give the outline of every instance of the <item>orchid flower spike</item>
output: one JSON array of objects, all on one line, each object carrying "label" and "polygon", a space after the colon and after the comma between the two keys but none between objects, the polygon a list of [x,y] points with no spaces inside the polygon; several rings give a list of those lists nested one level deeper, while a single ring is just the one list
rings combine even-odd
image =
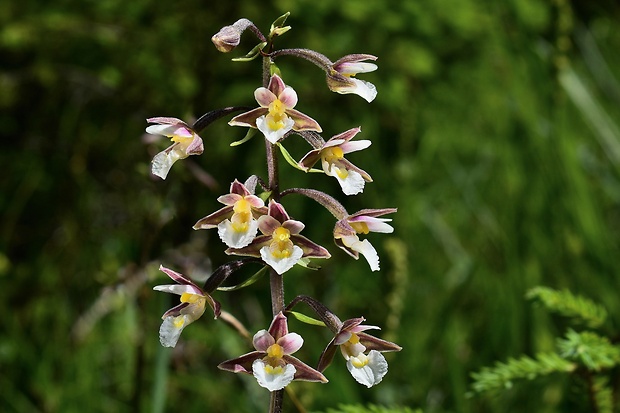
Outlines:
[{"label": "orchid flower spike", "polygon": [[299,163],[300,167],[307,171],[320,159],[322,164],[323,171],[329,176],[335,177],[338,181],[343,191],[347,195],[354,195],[363,192],[365,182],[372,182],[370,175],[344,158],[345,154],[365,149],[371,145],[371,140],[350,141],[361,131],[361,127],[357,127],[334,136],[326,142],[321,148],[315,149],[309,152],[303,157]]},{"label": "orchid flower spike", "polygon": [[178,160],[186,158],[191,155],[197,155],[202,154],[204,149],[202,140],[198,134],[188,125],[180,119],[168,117],[155,117],[147,119],[147,122],[157,124],[146,127],[146,132],[150,134],[162,135],[170,138],[173,144],[163,151],[159,153],[153,158],[151,173],[161,178],[165,179],[173,164]]},{"label": "orchid flower spike", "polygon": [[363,332],[370,329],[381,329],[376,326],[361,325],[365,318],[356,318],[345,321],[321,355],[319,362],[318,371],[324,371],[331,362],[338,346],[346,362],[347,368],[357,382],[370,388],[379,383],[388,371],[388,364],[381,352],[400,351],[401,347],[394,343],[379,339]]},{"label": "orchid flower spike", "polygon": [[218,201],[226,206],[211,214],[201,219],[194,225],[193,229],[206,229],[217,228],[220,239],[230,248],[242,248],[250,244],[255,237],[258,231],[258,218],[263,215],[267,214],[268,210],[262,199],[250,192],[246,186],[235,179],[230,188],[230,193],[219,197]]},{"label": "orchid flower spike", "polygon": [[261,87],[255,90],[255,97],[260,107],[236,116],[228,124],[232,126],[240,126],[257,128],[262,132],[267,140],[275,145],[289,130],[300,131],[322,131],[320,125],[312,118],[294,109],[298,101],[297,95],[293,88],[286,86],[282,79],[275,73],[271,78],[267,88]]},{"label": "orchid flower spike", "polygon": [[272,392],[282,389],[294,380],[326,383],[328,381],[323,374],[307,365],[291,355],[300,349],[303,344],[303,339],[298,333],[289,333],[286,318],[281,311],[274,318],[268,330],[261,330],[253,336],[253,345],[256,351],[251,352],[234,359],[223,362],[217,366],[221,369],[237,373],[253,374],[259,385]]},{"label": "orchid flower spike", "polygon": [[178,284],[154,286],[153,290],[161,291],[180,295],[181,304],[176,306],[164,313],[162,317],[163,321],[159,333],[161,345],[165,347],[175,347],[180,335],[184,328],[202,316],[208,303],[217,319],[220,313],[220,304],[193,282],[182,275],[170,269],[161,266],[158,268]]},{"label": "orchid flower spike", "polygon": [[327,72],[327,83],[330,90],[342,94],[356,94],[362,97],[368,102],[372,102],[375,98],[377,94],[376,88],[372,83],[354,78],[357,73],[364,73],[371,72],[377,69],[377,64],[365,62],[367,60],[377,60],[376,56],[365,54],[352,54],[343,57],[335,62]]},{"label": "orchid flower spike", "polygon": [[267,214],[258,218],[258,227],[262,234],[258,236],[247,246],[243,248],[230,248],[226,250],[227,254],[259,257],[279,274],[282,274],[290,269],[302,258],[329,258],[330,254],[326,249],[299,234],[305,226],[302,222],[291,219],[281,204],[272,200],[269,205]]},{"label": "orchid flower spike", "polygon": [[361,242],[357,234],[368,234],[369,232],[392,233],[394,229],[391,225],[387,224],[392,219],[376,218],[379,216],[396,212],[396,208],[386,208],[382,209],[365,209],[344,218],[337,222],[334,229],[335,244],[354,258],[358,260],[360,252],[368,262],[372,271],[378,271],[380,268],[378,255],[375,249],[366,238]]}]

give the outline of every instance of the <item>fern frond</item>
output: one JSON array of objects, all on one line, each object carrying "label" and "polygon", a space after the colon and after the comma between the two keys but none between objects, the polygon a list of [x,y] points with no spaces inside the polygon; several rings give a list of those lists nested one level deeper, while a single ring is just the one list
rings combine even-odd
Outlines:
[{"label": "fern frond", "polygon": [[556,372],[570,372],[577,368],[575,364],[563,358],[555,353],[540,353],[534,358],[527,356],[522,356],[516,359],[512,358],[505,362],[497,362],[494,367],[484,367],[481,371],[473,373],[471,375],[474,380],[472,387],[474,391],[479,393],[489,391],[511,388],[514,380],[525,379],[531,380],[537,377],[550,374]]},{"label": "fern frond", "polygon": [[607,317],[607,312],[605,308],[591,300],[581,296],[572,294],[570,291],[566,290],[559,291],[546,287],[539,286],[529,290],[526,294],[526,298],[536,300],[543,304],[548,310],[572,319],[574,322],[583,324],[591,328],[596,328],[601,326],[605,321]]},{"label": "fern frond", "polygon": [[592,332],[587,331],[579,333],[573,330],[569,330],[564,339],[558,339],[558,348],[562,357],[581,363],[590,370],[599,371],[606,368],[612,368],[620,363],[620,347],[612,344],[606,337],[602,337]]}]

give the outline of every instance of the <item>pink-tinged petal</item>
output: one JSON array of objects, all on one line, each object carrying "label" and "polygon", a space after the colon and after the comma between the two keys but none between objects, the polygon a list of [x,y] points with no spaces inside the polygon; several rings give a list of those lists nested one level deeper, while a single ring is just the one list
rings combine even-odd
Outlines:
[{"label": "pink-tinged petal", "polygon": [[167,275],[173,280],[179,284],[190,285],[198,289],[198,291],[202,291],[195,283],[181,274],[175,271],[165,267],[162,265],[160,265],[159,270],[163,272]]},{"label": "pink-tinged petal", "polygon": [[374,350],[382,352],[402,351],[402,347],[392,342],[386,341],[370,335],[366,333],[361,332],[357,334],[361,343],[369,350]]},{"label": "pink-tinged petal", "polygon": [[252,374],[252,365],[254,361],[259,359],[265,356],[265,352],[256,351],[248,353],[237,358],[225,361],[216,366],[220,369],[236,373],[243,373]]},{"label": "pink-tinged petal", "polygon": [[214,314],[214,319],[216,319],[220,316],[221,312],[221,305],[218,301],[214,299],[208,294],[206,294],[205,297],[207,302],[211,308]]},{"label": "pink-tinged petal", "polygon": [[281,223],[282,223],[290,219],[290,217],[282,205],[277,202],[272,200],[269,204],[269,210],[268,212],[269,216],[273,217]]},{"label": "pink-tinged petal", "polygon": [[352,376],[357,382],[366,386],[369,388],[381,382],[382,379],[388,371],[388,366],[387,362],[382,354],[373,350],[367,355],[369,356],[362,355],[362,357],[367,358],[367,363],[362,367],[357,367],[352,357],[347,362],[347,367]]},{"label": "pink-tinged petal", "polygon": [[349,223],[362,222],[366,224],[370,232],[387,233],[393,233],[394,228],[390,225],[385,222],[390,222],[393,220],[391,219],[378,218],[367,216],[360,216],[348,219]]},{"label": "pink-tinged petal", "polygon": [[201,219],[194,224],[193,229],[197,230],[200,229],[210,229],[215,228],[223,221],[230,218],[233,214],[233,206],[226,206],[211,214]]},{"label": "pink-tinged petal", "polygon": [[274,257],[269,246],[264,246],[260,249],[260,253],[261,259],[280,275],[286,272],[295,266],[296,263],[303,257],[304,253],[302,249],[298,246],[294,245],[290,256],[282,258],[283,257]]},{"label": "pink-tinged petal", "polygon": [[295,107],[298,101],[298,97],[297,94],[293,88],[287,86],[278,97],[278,99],[282,102],[286,109],[291,109]]},{"label": "pink-tinged petal", "polygon": [[231,184],[230,191],[231,194],[236,194],[241,196],[244,197],[251,195],[250,191],[246,188],[244,184],[235,179]]},{"label": "pink-tinged petal", "polygon": [[327,142],[329,142],[333,140],[338,140],[342,139],[344,141],[349,141],[359,133],[361,132],[361,127],[355,127],[357,128],[352,128],[348,130],[334,136]]},{"label": "pink-tinged petal", "polygon": [[[249,195],[244,197],[244,199],[249,202],[250,205],[254,208],[260,209],[265,206],[264,202],[260,197],[253,195]],[[265,208],[265,213],[267,213],[267,211]]]},{"label": "pink-tinged petal", "polygon": [[268,109],[260,107],[236,116],[229,121],[229,125],[234,126],[239,126],[252,127],[256,128],[256,119],[268,113]]},{"label": "pink-tinged petal", "polygon": [[331,256],[328,250],[305,237],[297,234],[291,234],[290,239],[295,245],[300,247],[303,251],[303,258],[330,258]]},{"label": "pink-tinged petal", "polygon": [[285,113],[294,121],[294,125],[292,129],[296,131],[311,131],[322,132],[321,128],[317,121],[305,114],[294,109],[286,109]]},{"label": "pink-tinged petal", "polygon": [[185,122],[180,119],[172,117],[153,117],[146,119],[147,123],[167,124],[170,125],[183,125],[189,127]]},{"label": "pink-tinged petal", "polygon": [[328,148],[335,147],[339,146],[346,142],[344,139],[336,139],[332,138],[326,142],[322,148],[322,150],[324,150]]},{"label": "pink-tinged petal", "polygon": [[282,224],[282,228],[283,227],[290,231],[291,234],[299,234],[305,227],[305,226],[302,222],[294,220],[289,219]]},{"label": "pink-tinged petal", "polygon": [[354,75],[358,73],[364,73],[371,72],[377,70],[378,66],[374,63],[356,62],[347,62],[338,65],[334,65],[334,69],[340,73],[346,75]]},{"label": "pink-tinged petal", "polygon": [[283,314],[281,311],[273,319],[268,331],[271,336],[277,341],[282,337],[288,334],[287,318]]},{"label": "pink-tinged petal", "polygon": [[254,95],[256,100],[262,108],[268,108],[271,103],[277,99],[277,96],[273,92],[266,88],[262,87],[255,90]]},{"label": "pink-tinged petal", "polygon": [[362,150],[367,148],[372,145],[370,144],[373,143],[369,140],[358,140],[360,141],[347,142],[340,145],[340,147],[343,151],[344,154],[347,154],[353,152]]},{"label": "pink-tinged petal", "polygon": [[345,331],[348,332],[354,332],[353,330],[359,326],[365,321],[365,318],[361,317],[357,318],[355,318],[349,319],[344,321],[340,329],[341,332]]},{"label": "pink-tinged petal", "polygon": [[349,220],[354,218],[356,217],[363,216],[376,217],[397,212],[397,208],[383,208],[381,209],[363,209],[353,214],[349,215]]},{"label": "pink-tinged petal", "polygon": [[337,68],[344,64],[349,64],[361,62],[368,60],[375,61],[378,59],[376,56],[368,54],[351,54],[344,56],[336,61],[332,67]]},{"label": "pink-tinged petal", "polygon": [[271,78],[269,84],[268,83],[268,88],[275,96],[279,96],[283,92],[286,87],[285,83],[283,81],[278,75],[274,74]]},{"label": "pink-tinged petal", "polygon": [[296,371],[294,379],[301,381],[317,382],[326,383],[328,382],[327,378],[321,373],[315,369],[309,366],[298,359],[292,356],[288,355],[284,355],[283,358],[286,362],[286,363],[295,367]]},{"label": "pink-tinged petal", "polygon": [[203,142],[201,138],[197,134],[193,134],[193,139],[190,144],[189,144],[185,150],[186,154],[189,155],[198,155],[203,153],[204,149]]},{"label": "pink-tinged petal", "polygon": [[323,372],[331,363],[339,347],[335,343],[335,338],[330,341],[330,342],[320,356],[319,361],[317,365],[317,371]]},{"label": "pink-tinged petal", "polygon": [[378,326],[363,325],[359,325],[350,329],[351,332],[356,333],[362,332],[368,330],[380,330],[382,329]]},{"label": "pink-tinged petal", "polygon": [[288,333],[277,340],[277,344],[279,344],[283,349],[285,355],[289,355],[294,353],[298,351],[302,346],[304,342],[303,338],[299,334],[295,333]]},{"label": "pink-tinged petal", "polygon": [[292,364],[288,364],[281,367],[281,369],[273,370],[274,369],[267,370],[265,362],[259,359],[254,361],[252,365],[253,376],[256,378],[259,385],[267,389],[271,392],[281,390],[294,380],[296,369]]},{"label": "pink-tinged petal", "polygon": [[217,201],[225,205],[230,206],[234,206],[235,203],[240,200],[243,199],[243,196],[235,193],[230,193],[221,196],[217,198]]},{"label": "pink-tinged petal", "polygon": [[308,170],[313,167],[316,163],[321,157],[321,149],[314,149],[306,154],[299,162],[299,166],[305,170],[307,171]]},{"label": "pink-tinged petal", "polygon": [[265,235],[272,235],[275,230],[281,226],[281,223],[276,219],[269,215],[262,215],[258,220],[259,228],[261,232]]},{"label": "pink-tinged petal", "polygon": [[259,331],[254,335],[253,340],[253,344],[254,348],[258,351],[266,352],[268,348],[276,342],[274,338],[268,331],[263,329]]},{"label": "pink-tinged petal", "polygon": [[187,293],[199,295],[203,296],[204,294],[202,290],[196,286],[192,285],[187,285],[175,284],[173,285],[161,285],[153,287],[153,290],[157,291],[170,293],[180,295]]},{"label": "pink-tinged petal", "polygon": [[162,315],[162,319],[165,319],[171,317],[176,317],[184,313],[182,311],[192,304],[185,302],[179,304],[168,310]]}]

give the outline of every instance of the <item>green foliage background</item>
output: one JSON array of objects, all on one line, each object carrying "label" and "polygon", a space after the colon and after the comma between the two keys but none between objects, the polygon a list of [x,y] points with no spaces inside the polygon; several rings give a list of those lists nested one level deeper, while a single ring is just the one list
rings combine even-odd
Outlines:
[{"label": "green foliage background", "polygon": [[[329,385],[297,383],[290,387],[308,411],[325,411],[346,404],[382,404],[432,412],[581,411],[582,389],[555,377],[516,387],[495,397],[466,398],[471,372],[508,357],[551,350],[562,323],[529,305],[522,297],[534,285],[567,288],[602,303],[610,313],[610,332],[618,323],[620,174],[620,9],[616,1],[516,0],[489,2],[478,0],[294,0],[249,1],[59,0],[47,1],[0,1],[0,133],[2,137],[0,199],[0,412],[143,412],[172,411],[248,412],[266,410],[268,395],[251,379],[216,370],[218,362],[248,351],[249,346],[222,323],[205,318],[188,328],[175,352],[160,348],[157,336],[161,313],[172,305],[171,297],[150,290],[165,279],[155,270],[160,263],[199,277],[227,260],[216,234],[191,230],[192,223],[219,207],[216,200],[233,179],[264,172],[263,148],[258,139],[235,149],[227,146],[246,132],[220,123],[204,131],[205,155],[175,165],[165,182],[149,177],[149,159],[165,144],[142,141],[147,116],[174,116],[189,120],[220,106],[254,104],[252,93],[261,80],[259,63],[232,63],[229,58],[246,53],[256,42],[246,33],[239,48],[228,56],[217,52],[209,39],[219,28],[246,16],[266,32],[272,20],[289,10],[291,29],[276,46],[313,48],[334,60],[352,52],[378,55],[379,70],[362,77],[376,84],[380,94],[370,106],[359,97],[333,94],[325,86],[323,74],[307,62],[284,57],[278,61],[285,79],[300,95],[299,109],[320,121],[327,137],[359,125],[372,147],[350,158],[375,178],[363,194],[345,200],[348,210],[398,206],[392,236],[370,235],[382,258],[382,272],[372,274],[363,260],[354,263],[331,243],[332,218],[310,201],[292,197],[284,203],[292,215],[308,224],[304,234],[328,247],[334,256],[316,273],[297,268],[286,275],[287,299],[303,292],[321,299],[344,319],[364,315],[370,324],[384,325],[382,336],[403,345],[403,352],[388,355],[390,370],[383,383],[369,391],[352,380],[340,358],[327,371]],[[266,281],[218,298],[253,331],[267,326],[269,306]],[[312,186],[344,199],[334,179],[290,170],[284,165],[283,187]],[[307,340],[299,356],[313,364],[329,337],[323,330],[290,322]],[[286,146],[299,159],[307,149],[299,139]]]}]

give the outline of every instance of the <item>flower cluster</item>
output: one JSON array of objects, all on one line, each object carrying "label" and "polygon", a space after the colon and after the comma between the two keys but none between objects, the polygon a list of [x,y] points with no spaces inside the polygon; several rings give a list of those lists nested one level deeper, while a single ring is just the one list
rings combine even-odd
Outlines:
[{"label": "flower cluster", "polygon": [[[361,127],[353,127],[326,140],[321,136],[322,128],[317,121],[297,109],[299,98],[294,89],[285,83],[275,61],[284,55],[307,59],[325,71],[328,89],[341,94],[357,94],[369,102],[375,99],[378,90],[371,83],[355,78],[355,74],[371,72],[377,69],[375,56],[364,54],[347,55],[333,62],[323,55],[307,49],[274,49],[274,40],[291,28],[284,25],[288,13],[273,23],[266,36],[248,20],[243,19],[221,29],[211,40],[221,52],[231,52],[239,45],[241,35],[248,29],[257,36],[259,43],[244,57],[232,60],[249,61],[261,56],[264,84],[255,89],[254,98],[260,107],[230,106],[208,112],[191,125],[172,117],[149,118],[146,133],[168,137],[173,144],[153,157],[151,173],[165,180],[175,161],[203,153],[205,144],[199,134],[213,122],[227,115],[234,114],[228,125],[246,127],[262,133],[268,167],[266,180],[253,174],[244,182],[234,179],[228,192],[216,198],[223,206],[198,220],[193,228],[197,230],[217,229],[218,236],[225,246],[225,253],[240,258],[219,266],[201,287],[182,274],[161,266],[160,270],[170,277],[176,284],[155,286],[155,290],[180,295],[180,303],[164,314],[160,330],[160,341],[163,346],[175,347],[184,328],[202,316],[208,304],[217,319],[221,312],[220,304],[211,296],[219,290],[228,291],[249,286],[269,270],[273,316],[270,326],[255,333],[252,342],[254,351],[219,364],[219,369],[253,375],[261,386],[272,392],[278,392],[295,380],[326,383],[323,372],[331,363],[339,347],[347,368],[357,382],[368,387],[379,384],[387,372],[388,364],[382,353],[401,349],[398,345],[369,335],[365,332],[380,327],[363,325],[364,317],[343,321],[317,300],[307,296],[298,296],[286,306],[283,293],[283,275],[297,265],[311,267],[310,259],[330,259],[330,251],[302,235],[305,224],[289,215],[284,206],[283,197],[296,193],[312,199],[334,216],[331,234],[336,245],[357,261],[362,254],[372,271],[380,271],[379,255],[368,239],[359,237],[371,232],[392,233],[391,219],[380,217],[397,212],[395,208],[364,209],[350,215],[343,205],[327,193],[309,188],[279,189],[278,151],[293,168],[307,172],[321,172],[336,179],[343,193],[350,196],[362,193],[366,183],[373,182],[370,175],[347,159],[346,155],[371,147],[370,139],[353,140],[361,131]],[[312,367],[293,356],[305,342],[299,334],[289,332],[287,314],[301,321],[311,320],[330,329],[334,336],[321,355],[317,367]],[[229,275],[249,264],[262,266],[259,271],[236,287],[222,287]],[[301,160],[295,161],[286,149],[295,135],[312,147]],[[320,321],[291,311],[300,301],[309,305]],[[225,320],[233,324],[239,322],[227,311]],[[249,141],[253,133],[248,133],[237,145]],[[319,161],[322,169],[313,169]]]}]

